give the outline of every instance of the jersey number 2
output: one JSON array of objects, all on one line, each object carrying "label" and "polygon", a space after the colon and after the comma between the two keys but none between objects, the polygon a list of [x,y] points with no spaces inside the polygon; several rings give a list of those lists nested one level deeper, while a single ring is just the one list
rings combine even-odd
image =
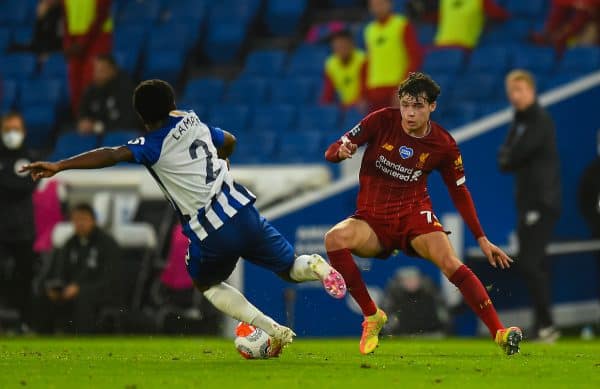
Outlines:
[{"label": "jersey number 2", "polygon": [[201,147],[206,155],[206,184],[209,184],[215,180],[215,175],[212,158],[213,158],[213,154],[211,153],[207,144],[203,140],[197,139],[189,146],[189,151],[190,157],[194,160],[198,158],[197,149]]}]

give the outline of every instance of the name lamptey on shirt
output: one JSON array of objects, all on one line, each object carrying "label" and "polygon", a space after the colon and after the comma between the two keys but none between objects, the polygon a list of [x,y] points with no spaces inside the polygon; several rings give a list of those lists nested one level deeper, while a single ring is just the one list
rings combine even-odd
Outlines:
[{"label": "name lamptey on shirt", "polygon": [[339,140],[330,146],[326,153],[326,158],[332,162],[340,162],[338,151],[342,142],[350,142],[359,146],[367,144],[359,175],[360,186],[357,202],[356,216],[379,221],[387,225],[394,225],[395,221],[416,212],[433,209],[427,187],[427,178],[432,171],[436,170],[440,172],[454,204],[476,239],[485,235],[479,222],[471,196],[465,184],[466,180],[461,154],[453,137],[437,123],[430,121],[430,130],[421,138],[408,135],[402,128],[402,118],[399,108],[384,108],[368,115],[356,126],[350,130]]}]

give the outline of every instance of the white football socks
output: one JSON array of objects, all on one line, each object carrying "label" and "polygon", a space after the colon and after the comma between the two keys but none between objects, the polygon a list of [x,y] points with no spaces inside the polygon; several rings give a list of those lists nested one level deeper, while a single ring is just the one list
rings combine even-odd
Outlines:
[{"label": "white football socks", "polygon": [[328,263],[317,255],[301,255],[296,258],[294,263],[289,272],[290,277],[295,281],[300,282],[319,280],[327,276],[330,269]]},{"label": "white football socks", "polygon": [[263,330],[272,337],[275,334],[276,328],[280,326],[271,318],[264,314],[247,300],[241,292],[226,283],[222,282],[205,291],[203,294],[214,306],[222,312],[236,319],[253,325]]}]

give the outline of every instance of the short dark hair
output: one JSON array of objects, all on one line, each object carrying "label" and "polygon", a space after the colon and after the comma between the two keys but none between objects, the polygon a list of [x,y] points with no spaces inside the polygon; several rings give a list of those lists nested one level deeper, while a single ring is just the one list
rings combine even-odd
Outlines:
[{"label": "short dark hair", "polygon": [[3,122],[9,119],[16,118],[20,119],[23,124],[25,123],[24,117],[20,112],[12,110],[7,112],[3,115],[0,118],[0,124],[3,124]]},{"label": "short dark hair", "polygon": [[408,95],[414,97],[415,99],[424,95],[426,99],[429,103],[434,103],[441,92],[440,86],[429,76],[420,72],[411,72],[405,80],[400,85],[398,91],[398,96]]},{"label": "short dark hair", "polygon": [[135,89],[133,96],[133,104],[134,108],[145,124],[151,124],[158,123],[166,119],[171,111],[176,108],[175,103],[174,91],[170,84],[162,80],[156,79],[142,81]]},{"label": "short dark hair", "polygon": [[330,34],[329,36],[329,40],[330,42],[338,38],[346,39],[351,41],[354,42],[353,36],[352,35],[350,31],[346,29],[341,29]]},{"label": "short dark hair", "polygon": [[96,214],[93,208],[90,204],[86,203],[78,203],[71,208],[71,213],[75,212],[79,212],[88,213],[92,218],[92,219],[96,220]]}]

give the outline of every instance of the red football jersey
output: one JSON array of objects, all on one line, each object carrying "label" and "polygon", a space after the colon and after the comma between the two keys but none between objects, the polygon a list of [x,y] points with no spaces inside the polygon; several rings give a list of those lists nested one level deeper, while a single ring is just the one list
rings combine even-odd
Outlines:
[{"label": "red football jersey", "polygon": [[395,220],[412,213],[433,208],[427,189],[427,177],[434,170],[439,170],[459,211],[476,237],[483,236],[470,195],[465,185],[465,175],[461,154],[453,137],[437,123],[431,121],[429,133],[420,138],[409,135],[402,129],[400,109],[394,108],[386,108],[375,112],[366,117],[356,126],[345,134],[338,143],[347,140],[360,146],[367,144],[360,171],[360,189],[357,201],[357,215],[384,222]]}]

